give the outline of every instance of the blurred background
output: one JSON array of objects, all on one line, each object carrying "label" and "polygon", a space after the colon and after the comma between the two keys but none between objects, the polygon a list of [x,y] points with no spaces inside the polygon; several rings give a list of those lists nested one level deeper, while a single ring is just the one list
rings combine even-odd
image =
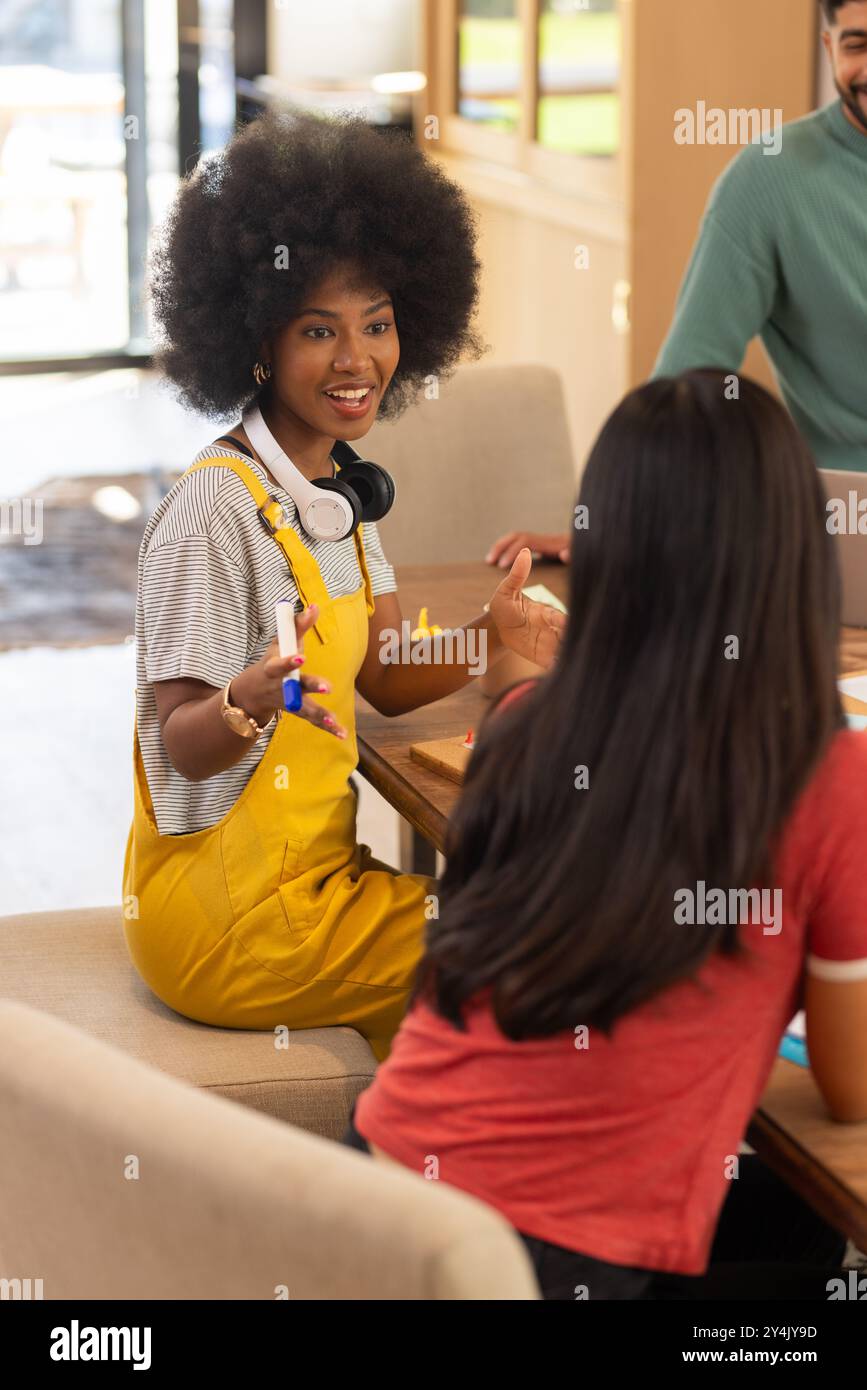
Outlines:
[{"label": "blurred background", "polygon": [[[361,111],[375,127],[398,126],[462,184],[478,214],[484,272],[480,325],[493,364],[543,364],[561,376],[575,478],[602,422],[626,390],[648,374],[661,344],[709,190],[736,148],[674,143],[674,111],[705,101],[707,106],[777,108],[791,121],[834,97],[820,57],[816,0],[422,0],[2,0],[0,7],[0,406],[4,425],[0,489],[0,912],[117,902],[131,800],[135,562],[144,521],[165,491],[219,428],[182,410],[150,369],[151,340],[144,280],[146,249],[182,178],[265,106]],[[761,347],[752,346],[746,369],[772,383]],[[387,830],[364,833],[360,836],[394,861]]]}]

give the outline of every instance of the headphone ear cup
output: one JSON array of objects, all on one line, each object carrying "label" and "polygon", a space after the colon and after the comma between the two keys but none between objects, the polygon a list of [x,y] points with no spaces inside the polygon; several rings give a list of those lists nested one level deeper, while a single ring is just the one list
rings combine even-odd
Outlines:
[{"label": "headphone ear cup", "polygon": [[358,460],[349,463],[340,469],[339,481],[347,485],[357,496],[361,507],[361,521],[377,521],[387,514],[393,503],[395,495],[395,486],[393,480],[386,470],[372,462]]},{"label": "headphone ear cup", "polygon": [[323,490],[327,490],[338,493],[346,499],[351,509],[353,517],[351,528],[346,534],[348,536],[353,535],[362,520],[362,506],[358,496],[352,487],[345,484],[340,476],[336,478],[320,478],[316,480],[316,488]]}]

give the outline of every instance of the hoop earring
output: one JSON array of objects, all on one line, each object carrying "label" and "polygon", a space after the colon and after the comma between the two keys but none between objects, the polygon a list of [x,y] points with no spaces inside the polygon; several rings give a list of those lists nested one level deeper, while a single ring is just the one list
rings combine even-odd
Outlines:
[{"label": "hoop earring", "polygon": [[271,378],[272,372],[272,368],[270,363],[262,363],[257,361],[253,368],[253,375],[257,385],[262,386]]}]

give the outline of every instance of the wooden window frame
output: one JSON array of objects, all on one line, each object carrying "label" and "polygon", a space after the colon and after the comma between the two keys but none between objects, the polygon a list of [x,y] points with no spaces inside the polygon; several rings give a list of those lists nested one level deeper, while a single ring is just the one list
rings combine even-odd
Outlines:
[{"label": "wooden window frame", "polygon": [[545,149],[535,140],[539,87],[538,42],[541,0],[517,0],[517,16],[523,36],[518,129],[514,132],[492,130],[457,114],[459,0],[426,0],[427,10],[426,23],[429,83],[440,125],[442,149],[499,166],[522,179],[552,185],[564,193],[621,202],[625,196],[626,126],[624,115],[625,78],[629,64],[629,26],[631,0],[618,0],[623,38],[618,90],[621,98],[621,136],[617,153],[610,156],[586,156]]}]

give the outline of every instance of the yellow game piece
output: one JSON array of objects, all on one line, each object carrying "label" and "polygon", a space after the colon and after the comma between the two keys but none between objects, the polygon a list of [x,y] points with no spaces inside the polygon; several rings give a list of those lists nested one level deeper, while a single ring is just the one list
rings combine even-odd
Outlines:
[{"label": "yellow game piece", "polygon": [[428,625],[428,611],[427,607],[421,607],[419,615],[418,624],[411,634],[411,640],[418,640],[423,639],[431,635],[431,631]]}]

